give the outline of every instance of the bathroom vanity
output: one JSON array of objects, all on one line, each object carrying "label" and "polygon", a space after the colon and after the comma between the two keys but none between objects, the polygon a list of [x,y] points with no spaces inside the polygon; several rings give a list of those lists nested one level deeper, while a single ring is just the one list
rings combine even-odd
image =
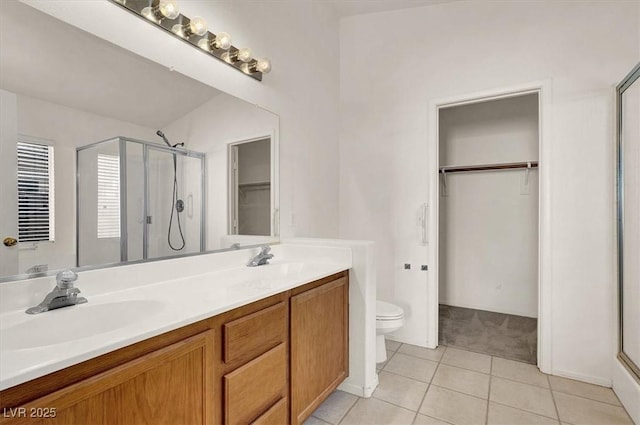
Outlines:
[{"label": "bathroom vanity", "polygon": [[348,314],[349,280],[347,271],[341,271],[323,278],[296,286],[287,290],[96,357],[6,389],[0,392],[1,424],[69,424],[104,423],[233,424],[244,423],[267,424],[302,423],[348,375]]}]

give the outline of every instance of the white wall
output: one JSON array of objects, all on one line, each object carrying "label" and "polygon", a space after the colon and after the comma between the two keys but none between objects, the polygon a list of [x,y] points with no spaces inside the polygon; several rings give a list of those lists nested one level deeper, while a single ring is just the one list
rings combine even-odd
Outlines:
[{"label": "white wall", "polygon": [[[638,2],[611,1],[567,2],[561,1],[483,2],[461,1],[420,8],[345,18],[341,24],[341,154],[340,235],[347,238],[376,240],[378,253],[378,298],[395,300],[405,307],[408,319],[401,337],[425,340],[426,326],[426,286],[435,284],[415,265],[410,272],[400,268],[403,263],[423,264],[428,248],[420,246],[415,221],[417,207],[428,199],[427,140],[428,101],[547,79],[551,82],[549,150],[553,161],[547,166],[551,182],[550,202],[552,317],[552,349],[551,368],[554,373],[610,384],[614,334],[613,232],[613,154],[613,87],[638,60],[638,22]],[[381,55],[381,42],[392,55]]]},{"label": "white wall", "polygon": [[[18,221],[17,216],[17,155],[16,146],[18,133],[17,124],[17,99],[16,94],[0,89],[0,108],[2,112],[0,116],[0,181],[4,184],[0,184],[0,198],[2,207],[0,209],[0,239],[4,240],[7,236],[18,239],[17,230]],[[18,246],[8,247],[1,243],[0,248],[0,276],[18,274]]]},{"label": "white wall", "polygon": [[[524,170],[493,171],[450,174],[446,176],[446,195],[440,197],[439,302],[443,304],[532,317],[538,317],[538,171],[533,169],[527,178]],[[538,160],[538,98],[535,94],[442,109],[439,114],[440,153],[440,165],[469,165],[534,161]]]},{"label": "white wall", "polygon": [[[278,116],[235,97],[225,94],[220,94],[190,113],[166,126],[163,130],[167,136],[176,141],[185,142],[185,147],[206,153],[207,181],[207,250],[222,248],[221,236],[228,234],[228,171],[227,167],[228,157],[227,148],[228,144],[261,136],[268,136],[278,131]],[[281,163],[281,173],[293,164],[286,165]],[[286,201],[281,199],[281,210]]]},{"label": "white wall", "polygon": [[281,235],[286,236],[338,236],[338,171],[339,23],[330,6],[310,0],[275,2],[241,2],[229,0],[210,2],[183,0],[179,5],[187,16],[204,16],[213,31],[226,31],[232,34],[235,46],[250,46],[258,56],[269,56],[273,64],[273,71],[260,83],[191,47],[107,1],[78,2],[73,0],[23,0],[28,4],[132,51],[240,98],[274,111],[280,115],[281,211]]}]

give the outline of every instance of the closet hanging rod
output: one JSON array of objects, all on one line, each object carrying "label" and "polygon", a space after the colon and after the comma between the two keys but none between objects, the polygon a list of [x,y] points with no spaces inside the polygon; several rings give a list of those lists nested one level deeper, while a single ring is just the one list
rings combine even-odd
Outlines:
[{"label": "closet hanging rod", "polygon": [[440,167],[439,173],[452,173],[459,172],[482,171],[493,170],[516,169],[538,168],[538,161],[531,161],[527,162],[506,163],[496,164],[486,164],[482,165],[462,166],[446,166]]}]

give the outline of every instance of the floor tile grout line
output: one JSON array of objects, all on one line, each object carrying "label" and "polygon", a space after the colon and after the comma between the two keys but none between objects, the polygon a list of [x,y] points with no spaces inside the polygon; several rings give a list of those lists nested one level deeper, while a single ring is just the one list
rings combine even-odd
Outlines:
[{"label": "floor tile grout line", "polygon": [[357,398],[353,404],[347,410],[343,416],[337,421],[335,425],[340,425],[342,422],[348,415],[355,406],[359,401],[360,400],[365,398],[363,397],[356,396]]},{"label": "floor tile grout line", "polygon": [[517,359],[500,356],[499,354],[491,353],[484,351],[475,350],[467,347],[451,345],[439,344],[442,346],[450,347],[456,349],[464,351],[468,351],[476,354],[480,354],[499,358],[505,360],[512,361],[528,365],[532,365],[537,366],[537,364]]},{"label": "floor tile grout line", "polygon": [[440,385],[436,384],[432,384],[432,386],[450,391],[460,394],[475,398],[484,401],[488,400],[487,399],[471,394],[467,393],[457,390],[453,389]]},{"label": "floor tile grout line", "polygon": [[[615,404],[608,402],[588,397],[569,392],[565,390],[558,390],[551,388],[550,388],[552,392],[556,392],[580,398],[586,400],[597,402],[605,404],[616,407],[620,407],[624,408],[625,407],[621,404]],[[579,382],[583,382],[581,381],[576,381]]]},{"label": "floor tile grout line", "polygon": [[551,388],[551,384],[550,379],[548,374],[547,376],[547,380],[549,384],[549,388],[554,406],[557,417],[558,422],[560,423],[561,421],[559,413],[559,409],[558,409],[554,394],[553,393],[553,389]]},{"label": "floor tile grout line", "polygon": [[529,410],[522,409],[522,408],[500,402],[494,400],[490,400],[490,403],[493,403],[502,406],[506,407],[526,413],[531,414],[553,420],[559,421],[559,418],[556,418]]},{"label": "floor tile grout line", "polygon": [[[409,354],[402,352],[401,352],[398,351],[393,354],[399,354],[411,357],[429,361],[433,362],[438,363],[441,361],[439,360],[435,360],[417,356],[410,354]],[[425,347],[421,347],[419,348],[423,348]]]},{"label": "floor tile grout line", "polygon": [[[418,412],[418,410],[414,410],[405,406],[400,405],[394,402],[377,397],[373,395],[369,398],[373,398],[377,400],[382,401],[400,408],[416,413]],[[426,395],[426,390],[425,393]]]},{"label": "floor tile grout line", "polygon": [[431,418],[449,425],[457,425],[453,423],[446,420],[441,419],[433,417],[433,416],[423,414],[419,413],[417,414],[420,415]]},{"label": "floor tile grout line", "polygon": [[480,371],[475,369],[472,369],[449,363],[443,362],[441,363],[446,366],[454,367],[465,370],[473,372],[480,373],[484,375],[489,375],[489,373]]},{"label": "floor tile grout line", "polygon": [[509,378],[497,375],[492,375],[492,377],[504,380],[515,383],[524,385],[528,385],[537,388],[551,390],[551,388],[549,387],[545,387],[538,385]]},{"label": "floor tile grout line", "polygon": [[[372,396],[368,399],[374,399],[381,402],[397,407],[410,412],[414,414],[414,418],[411,422],[412,424],[415,420],[415,416],[418,412],[403,406],[401,406],[392,402],[375,397]],[[357,403],[360,399],[365,400],[367,400],[363,397],[359,397],[359,399],[353,405],[345,414],[336,425],[340,425],[341,422],[347,417],[349,413]]]},{"label": "floor tile grout line", "polygon": [[[399,373],[394,372],[382,369],[380,372],[383,372],[391,374],[397,376],[409,379],[416,382],[430,384],[431,380],[432,380],[433,376],[432,377],[429,381],[425,381],[406,376]],[[437,365],[436,368],[437,370]]]},{"label": "floor tile grout line", "polygon": [[485,425],[489,424],[488,423],[488,422],[490,403],[491,385],[493,376],[492,371],[493,373],[493,361],[494,357],[492,355],[490,365],[489,382],[487,396],[487,405],[485,419]]},{"label": "floor tile grout line", "polygon": [[[508,407],[508,408],[533,415],[539,416],[543,418],[550,419],[556,421],[559,419],[552,416],[544,415],[541,413],[534,412],[530,410],[526,410],[520,407],[513,406],[509,404],[505,404],[498,401],[493,400],[489,400],[489,403],[497,404],[501,406]],[[570,425],[574,425],[572,424],[567,424]]]},{"label": "floor tile grout line", "polygon": [[424,404],[426,397],[432,385],[432,382],[438,370],[447,348],[445,346],[445,348],[440,359],[437,363],[436,367],[428,383],[427,389],[424,394],[422,398],[421,402],[418,407],[417,413],[420,413],[421,409]]}]

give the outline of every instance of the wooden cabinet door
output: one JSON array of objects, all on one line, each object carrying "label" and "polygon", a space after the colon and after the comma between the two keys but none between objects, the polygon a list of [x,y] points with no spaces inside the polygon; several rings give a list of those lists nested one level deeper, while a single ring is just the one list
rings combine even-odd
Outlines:
[{"label": "wooden cabinet door", "polygon": [[[213,398],[213,331],[210,330],[153,352],[105,372],[62,389],[23,406],[24,410],[16,411],[15,417],[0,422],[15,424],[23,423],[38,424],[90,425],[163,424],[212,424],[213,418],[211,409]],[[53,414],[55,417],[42,418]]]},{"label": "wooden cabinet door", "polygon": [[290,304],[291,384],[291,422],[300,425],[346,377],[348,373],[348,281],[346,276],[291,297]]}]

